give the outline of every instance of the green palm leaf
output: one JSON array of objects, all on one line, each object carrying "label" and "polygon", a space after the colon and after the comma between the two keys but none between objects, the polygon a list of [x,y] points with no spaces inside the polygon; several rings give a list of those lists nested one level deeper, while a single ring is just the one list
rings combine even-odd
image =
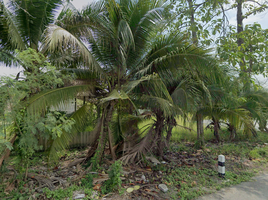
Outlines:
[{"label": "green palm leaf", "polygon": [[[49,160],[51,161],[55,160],[59,157],[58,156],[57,152],[59,152],[66,149],[72,140],[76,137],[77,133],[84,131],[88,123],[87,117],[92,110],[90,110],[90,106],[86,104],[80,108],[70,116],[70,119],[74,119],[75,123],[70,131],[63,131],[63,132],[60,137],[58,137],[54,140],[53,140],[49,153]],[[94,130],[90,133],[96,137],[96,136],[100,131],[100,129],[103,125],[103,118],[99,119],[96,125]]]},{"label": "green palm leaf", "polygon": [[[13,48],[14,49],[18,49],[22,50],[26,49],[26,45],[21,34],[20,28],[18,24],[18,22],[16,18],[16,15],[12,14],[12,12],[7,8],[2,0],[0,2],[0,8],[1,18],[2,24],[6,24],[7,25],[6,30],[7,28],[8,36],[7,34],[8,39],[5,40],[9,41],[9,39]],[[1,29],[1,34],[5,33],[4,32],[3,33]],[[9,6],[11,7],[10,3]]]},{"label": "green palm leaf", "polygon": [[89,89],[93,87],[92,86],[86,85],[75,85],[77,86],[73,86],[61,88],[56,89],[42,92],[39,94],[35,95],[28,100],[27,103],[28,104],[27,108],[27,112],[30,114],[38,114],[42,113],[48,109],[48,107],[52,106],[57,107],[58,105],[62,103],[64,104],[66,100],[70,99],[75,98],[78,93],[87,90],[91,90]]},{"label": "green palm leaf", "polygon": [[45,52],[47,51],[52,52],[58,51],[63,52],[71,46],[74,52],[78,51],[85,65],[86,66],[91,69],[101,74],[103,74],[102,68],[100,66],[91,53],[82,41],[81,41],[76,37],[66,30],[60,27],[55,25],[50,25],[47,29],[45,33],[45,37],[43,49],[42,51]]}]

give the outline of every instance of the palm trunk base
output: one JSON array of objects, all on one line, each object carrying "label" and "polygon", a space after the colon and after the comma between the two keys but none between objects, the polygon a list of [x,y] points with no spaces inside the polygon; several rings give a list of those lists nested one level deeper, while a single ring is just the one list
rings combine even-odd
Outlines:
[{"label": "palm trunk base", "polygon": [[[9,157],[11,150],[7,148],[6,149],[3,154],[1,158],[0,159],[0,168],[1,168],[4,161],[5,160],[8,158],[9,158]],[[17,136],[16,133],[10,141],[10,142],[13,146],[13,142],[14,143]]]}]

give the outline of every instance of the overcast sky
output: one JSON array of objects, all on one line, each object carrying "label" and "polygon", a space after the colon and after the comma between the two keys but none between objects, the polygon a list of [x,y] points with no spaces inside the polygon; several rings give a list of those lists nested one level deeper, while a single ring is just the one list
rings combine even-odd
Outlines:
[{"label": "overcast sky", "polygon": [[[268,24],[267,20],[268,16],[268,12],[266,10],[266,12],[256,15],[251,16],[247,19],[244,20],[244,24],[252,23],[257,22],[261,24],[263,29],[264,28],[266,29],[268,28]],[[0,76],[7,75],[14,75],[14,76],[23,69],[16,67],[9,67],[1,66],[1,63],[0,65]],[[72,2],[75,7],[79,9],[81,9],[85,6],[92,2],[94,0],[73,0]],[[234,9],[227,13],[227,15],[229,19],[230,24],[235,25],[236,25],[236,10]],[[5,0],[3,1],[7,1],[9,0]]]}]

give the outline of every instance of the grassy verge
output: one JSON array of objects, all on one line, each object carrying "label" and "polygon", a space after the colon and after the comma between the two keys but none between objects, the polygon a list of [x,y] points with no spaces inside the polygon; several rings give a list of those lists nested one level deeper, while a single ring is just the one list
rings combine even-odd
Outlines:
[{"label": "grassy verge", "polygon": [[[184,143],[171,145],[171,151],[174,155],[175,151],[179,155],[186,155],[181,159],[187,161],[199,158],[198,162],[180,164],[176,162],[163,166],[159,166],[154,170],[161,170],[166,174],[163,177],[163,182],[170,187],[169,194],[170,199],[194,199],[203,195],[215,192],[223,187],[227,187],[238,184],[245,181],[249,181],[254,176],[266,169],[268,157],[268,146],[255,142],[251,143],[247,142],[237,142],[236,144],[228,143],[221,145],[217,145],[208,143],[206,148],[202,150],[196,150],[193,148],[194,144],[188,142]],[[226,173],[225,178],[219,178],[217,170],[217,157],[221,154],[225,155],[226,159]],[[204,158],[203,162],[199,162],[200,158]]]},{"label": "grassy verge", "polygon": [[[106,195],[110,195],[110,198],[119,199],[135,198],[141,196],[147,199],[151,199],[157,196],[161,199],[194,199],[203,195],[215,192],[223,187],[227,187],[238,184],[244,181],[248,181],[259,172],[265,171],[268,164],[268,135],[265,133],[258,133],[258,138],[246,137],[241,133],[238,133],[237,140],[232,143],[228,142],[228,132],[225,130],[221,130],[221,137],[223,141],[221,144],[213,143],[213,133],[209,130],[205,131],[206,146],[202,149],[196,149],[194,144],[195,138],[195,132],[176,127],[173,132],[172,143],[169,148],[165,152],[166,162],[156,165],[146,160],[145,164],[141,169],[140,166],[124,167],[124,172],[129,171],[133,171],[128,175],[122,176],[120,163],[112,166],[110,162],[103,163],[96,171],[95,175],[87,174],[83,178],[76,182],[72,182],[68,176],[65,186],[59,185],[54,190],[46,189],[38,190],[38,182],[33,184],[33,180],[29,179],[25,179],[25,167],[21,161],[17,156],[11,157],[11,161],[1,169],[0,182],[0,199],[63,199],[72,198],[75,193],[82,191],[85,195],[84,199],[99,199]],[[29,173],[43,174],[46,171],[42,169],[46,164],[46,157],[41,153],[30,159],[29,169]],[[217,166],[217,157],[221,154],[225,155],[226,159],[226,174],[225,179],[218,177]],[[68,161],[72,162],[75,158],[83,156],[79,150],[65,151],[61,156],[62,160],[56,165],[60,165]],[[64,174],[63,170],[51,168],[51,171],[47,171],[45,177],[54,176],[58,174]],[[85,169],[81,166],[76,166],[76,169],[72,168],[68,169],[66,173],[72,172],[71,176],[75,176]],[[167,193],[160,192],[157,184],[166,184],[169,189]],[[100,179],[104,176],[109,177],[109,179],[101,183],[94,183],[93,179]],[[127,189],[134,186],[138,189],[128,193]],[[141,179],[142,175],[146,176],[146,181]]]}]

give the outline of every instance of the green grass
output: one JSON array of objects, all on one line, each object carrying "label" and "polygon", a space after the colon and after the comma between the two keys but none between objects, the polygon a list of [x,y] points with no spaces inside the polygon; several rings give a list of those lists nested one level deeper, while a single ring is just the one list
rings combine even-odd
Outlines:
[{"label": "green grass", "polygon": [[187,200],[194,199],[202,195],[213,192],[222,188],[241,183],[241,182],[245,181],[249,181],[255,174],[251,172],[236,173],[228,171],[226,173],[225,179],[219,178],[216,170],[196,167],[180,167],[172,170],[172,172],[165,176],[164,181],[171,189],[170,192],[170,198],[175,199]]},{"label": "green grass", "polygon": [[[171,141],[176,142],[180,142],[184,141],[189,142],[195,142],[197,137],[196,130],[196,123],[189,122],[185,122],[177,119],[177,122],[178,126],[174,127],[172,131],[172,134]],[[268,133],[260,132],[258,132],[258,136],[257,137],[253,137],[253,135],[247,135],[242,133],[244,132],[240,131],[237,131],[237,134],[235,138],[235,141],[246,141],[252,143],[257,142],[268,143]],[[220,137],[222,141],[229,142],[229,141],[230,134],[226,127],[222,126],[220,131],[219,132]],[[215,139],[214,135],[213,130],[204,128],[204,139],[206,142],[211,141]],[[190,129],[187,129],[182,127],[186,127]]]},{"label": "green grass", "polygon": [[[196,166],[177,167],[177,166],[172,167],[171,173],[167,173],[164,181],[173,188],[170,192],[170,198],[175,199],[194,199],[205,194],[215,192],[223,187],[227,187],[238,184],[245,181],[249,181],[260,170],[265,170],[268,159],[268,146],[264,145],[268,138],[266,133],[259,133],[259,138],[247,139],[233,143],[227,143],[219,144],[207,143],[202,153],[210,158],[210,164],[202,163],[200,166],[197,162]],[[180,142],[181,143],[176,142],[170,147],[170,151],[180,153],[187,152],[188,154],[192,154],[196,153],[196,150],[186,143]],[[217,157],[221,154],[226,155],[226,174],[224,179],[218,177],[217,169]],[[245,161],[247,163],[252,158],[251,167],[244,165]],[[163,170],[165,172],[169,172],[169,170],[159,166],[159,170]]]},{"label": "green grass", "polygon": [[64,189],[60,188],[58,189],[53,191],[47,188],[46,187],[43,191],[48,199],[58,200],[67,199],[72,199],[74,190],[75,191],[84,191],[84,192],[86,196],[84,199],[91,199],[90,197],[92,193],[93,189],[91,188],[86,188],[74,185],[73,185],[69,187]]},{"label": "green grass", "polygon": [[251,159],[255,159],[268,158],[268,146],[267,146],[260,148],[261,147],[256,147],[249,152],[249,156]]},{"label": "green grass", "polygon": [[244,157],[242,158],[248,157],[248,155],[250,151],[253,147],[248,144],[243,142],[238,142],[240,143],[228,143],[221,145],[217,145],[209,147],[208,147],[212,152],[212,154],[218,155],[222,154],[223,155],[235,156],[240,157]]}]

